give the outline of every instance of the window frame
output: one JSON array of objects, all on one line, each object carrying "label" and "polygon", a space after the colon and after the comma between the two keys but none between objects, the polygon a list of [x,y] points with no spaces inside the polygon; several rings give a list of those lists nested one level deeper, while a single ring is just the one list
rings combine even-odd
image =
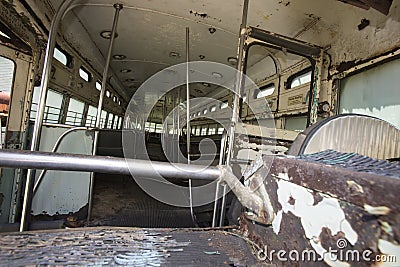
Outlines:
[{"label": "window frame", "polygon": [[[297,88],[308,83],[312,82],[313,78],[313,69],[312,67],[308,67],[290,76],[289,77],[284,84],[285,89],[288,89],[286,90]],[[292,84],[295,79],[300,77],[310,72],[310,82],[302,83],[299,84],[299,85],[292,87]]]}]

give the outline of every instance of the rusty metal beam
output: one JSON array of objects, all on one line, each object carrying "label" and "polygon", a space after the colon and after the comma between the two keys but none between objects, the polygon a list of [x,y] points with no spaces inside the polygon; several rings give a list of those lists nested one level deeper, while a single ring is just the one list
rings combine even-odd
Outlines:
[{"label": "rusty metal beam", "polygon": [[266,156],[264,159],[266,166],[272,161],[272,165],[270,171],[270,175],[277,176],[281,174],[287,174],[290,181],[295,184],[316,190],[361,207],[365,205],[376,206],[388,206],[393,212],[400,213],[400,203],[398,200],[398,192],[400,192],[400,179],[362,172],[358,172],[333,166],[330,166],[317,163],[301,161],[293,158],[275,157]]}]

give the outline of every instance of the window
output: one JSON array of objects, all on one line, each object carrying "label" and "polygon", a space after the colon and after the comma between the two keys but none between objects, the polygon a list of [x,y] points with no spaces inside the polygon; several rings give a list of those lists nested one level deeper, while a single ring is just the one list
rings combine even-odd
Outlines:
[{"label": "window", "polygon": [[207,126],[202,126],[201,129],[201,135],[203,136],[207,135],[207,130],[208,130]]},{"label": "window", "polygon": [[209,128],[208,135],[215,135],[216,131],[216,129],[214,125],[212,128]]},{"label": "window", "polygon": [[199,111],[197,114],[197,116],[201,116],[201,112]]},{"label": "window", "polygon": [[14,76],[14,68],[15,70],[14,62],[11,60],[0,56],[0,113],[5,114],[0,116],[1,121],[0,125],[1,129],[1,134],[0,138],[1,138],[0,148],[4,142],[5,133],[6,127],[7,116],[9,108],[10,95],[12,88]]},{"label": "window", "polygon": [[88,109],[88,112],[86,120],[86,124],[84,124],[88,127],[95,127],[97,114],[97,107],[92,106],[90,105]]},{"label": "window", "polygon": [[[158,124],[151,122],[146,122],[145,126],[145,130],[149,132],[156,132],[156,128],[159,124]],[[162,130],[162,125],[160,123],[161,127]]]},{"label": "window", "polygon": [[84,102],[71,98],[69,102],[68,109],[68,110],[65,123],[69,125],[73,125],[78,126],[82,124],[83,115],[85,104]]},{"label": "window", "polygon": [[199,126],[197,126],[196,129],[196,133],[195,134],[196,136],[200,136],[201,127]]},{"label": "window", "polygon": [[311,82],[311,77],[312,73],[311,69],[306,69],[294,75],[288,79],[287,84],[287,85],[290,84],[290,86],[286,88],[288,89],[293,88],[307,83]]},{"label": "window", "polygon": [[107,90],[106,93],[106,97],[110,98],[111,96],[111,94],[109,90]]},{"label": "window", "polygon": [[[57,92],[50,90],[49,90],[47,94],[46,103],[43,121],[47,123],[59,123],[59,122],[61,115],[61,108],[63,100],[63,95]],[[39,94],[39,89],[38,92]]]},{"label": "window", "polygon": [[85,68],[82,65],[79,70],[79,74],[81,78],[87,82],[91,81],[92,77],[91,73]]},{"label": "window", "polygon": [[244,103],[245,101],[246,103],[247,95],[247,94],[245,93],[242,98]]},{"label": "window", "polygon": [[341,80],[340,101],[339,113],[354,113],[377,117],[390,123],[400,129],[400,118],[399,114],[400,106],[400,96],[399,92],[400,76],[400,59],[396,59],[374,67],[351,76],[349,76]]},{"label": "window", "polygon": [[117,129],[118,127],[118,123],[119,117],[115,115],[114,118],[113,129]]},{"label": "window", "polygon": [[100,124],[100,128],[105,128],[106,124],[107,116],[107,112],[104,110],[103,109],[101,113]]},{"label": "window", "polygon": [[158,133],[163,133],[163,125],[161,124],[156,124],[155,128],[155,132]]},{"label": "window", "polygon": [[119,119],[118,125],[118,129],[122,129],[123,118],[121,116]]},{"label": "window", "polygon": [[204,115],[207,114],[208,110],[206,109],[204,109],[203,112]]},{"label": "window", "polygon": [[[59,122],[61,115],[61,108],[63,100],[63,95],[55,91],[49,89],[47,94],[43,120],[44,123],[55,123],[55,124],[59,123]],[[30,120],[35,120],[36,116],[37,108],[39,99],[40,87],[36,86],[38,87],[34,87],[30,116]]]},{"label": "window", "polygon": [[118,100],[118,105],[121,106],[122,102],[121,104],[121,100]]},{"label": "window", "polygon": [[215,112],[216,110],[216,106],[214,105],[210,107],[210,112]]},{"label": "window", "polygon": [[70,61],[69,59],[70,57],[67,53],[56,47],[55,48],[53,56],[54,58],[65,66],[68,66]]},{"label": "window", "polygon": [[223,134],[224,130],[224,128],[223,127],[219,127],[218,130],[218,134]]},{"label": "window", "polygon": [[117,96],[113,96],[113,102],[117,103],[118,101],[118,100]]},{"label": "window", "polygon": [[221,103],[220,108],[220,109],[224,109],[228,107],[228,101],[225,101]]},{"label": "window", "polygon": [[270,95],[274,93],[275,88],[274,84],[269,84],[260,88],[255,96],[256,99],[262,98]]},{"label": "window", "polygon": [[0,56],[0,92],[6,92],[9,94],[11,91],[13,82],[14,72],[14,62],[11,60],[7,58],[3,57]]},{"label": "window", "polygon": [[102,85],[100,81],[96,81],[95,86],[97,90],[101,91],[102,87]]},{"label": "window", "polygon": [[113,124],[114,114],[110,113],[108,115],[107,123],[107,127],[108,129],[112,129]]}]

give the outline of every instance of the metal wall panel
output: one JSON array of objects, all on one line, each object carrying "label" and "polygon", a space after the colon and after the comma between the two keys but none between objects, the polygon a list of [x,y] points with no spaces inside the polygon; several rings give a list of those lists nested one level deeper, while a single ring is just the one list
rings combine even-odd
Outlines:
[{"label": "metal wall panel", "polygon": [[[87,204],[88,200],[90,173],[86,172],[47,171],[33,200],[32,206],[33,214],[36,215],[45,213],[49,215],[62,214],[67,214],[71,212],[76,212]],[[83,154],[92,155],[93,138],[92,133],[88,134],[87,131],[77,131],[66,136],[56,152],[65,153]],[[51,151],[51,150],[59,136],[69,128],[45,127],[42,130],[40,151]],[[41,171],[37,171],[36,176],[36,180],[39,175]]]}]

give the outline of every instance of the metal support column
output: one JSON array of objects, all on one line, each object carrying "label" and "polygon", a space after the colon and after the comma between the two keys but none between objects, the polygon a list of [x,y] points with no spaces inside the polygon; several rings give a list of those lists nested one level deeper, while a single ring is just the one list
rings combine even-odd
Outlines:
[{"label": "metal support column", "polygon": [[[59,24],[69,7],[74,0],[65,0],[57,11],[51,24],[45,56],[40,88],[38,106],[33,131],[31,146],[31,151],[36,151],[39,149],[39,145],[44,113],[46,99],[50,77],[51,67],[56,41],[57,31]],[[22,232],[28,230],[32,202],[32,198],[35,176],[35,170],[29,168],[27,175],[23,202],[21,222],[19,230]]]},{"label": "metal support column", "polygon": [[[102,82],[102,86],[99,99],[97,113],[95,128],[100,128],[101,120],[101,115],[107,84],[109,70],[113,47],[115,39],[115,34],[117,29],[120,11],[122,10],[123,6],[122,4],[114,4],[115,12],[113,23],[110,40],[104,69],[103,73]],[[92,172],[90,176],[89,192],[88,201],[88,212],[87,221],[89,221],[91,217],[92,205],[93,192],[94,186],[94,173]],[[98,143],[98,136],[99,132],[97,130],[94,135],[93,150],[93,155],[96,155],[96,150]]]},{"label": "metal support column", "polygon": [[[234,145],[234,138],[236,125],[239,119],[240,99],[242,95],[241,90],[243,86],[244,47],[246,35],[247,19],[249,3],[249,0],[244,0],[242,18],[239,35],[238,55],[237,72],[235,83],[235,90],[232,115],[230,124],[230,128],[228,132],[228,144],[226,148],[227,150],[226,162],[225,162],[227,166],[231,165],[232,153]],[[222,207],[221,205],[220,226],[224,225],[223,224],[223,219],[225,207],[226,198],[225,194],[227,190],[225,183],[223,186]]]},{"label": "metal support column", "polygon": [[[189,64],[190,60],[189,47],[189,38],[190,36],[189,27],[186,27],[186,133],[187,158],[187,162],[190,166],[191,162],[190,157],[190,130],[191,132],[190,125],[190,96],[189,75]],[[190,179],[188,180],[189,184],[189,201],[191,216],[194,223],[196,224],[195,215],[194,216],[193,205],[192,184],[192,180]]]}]

